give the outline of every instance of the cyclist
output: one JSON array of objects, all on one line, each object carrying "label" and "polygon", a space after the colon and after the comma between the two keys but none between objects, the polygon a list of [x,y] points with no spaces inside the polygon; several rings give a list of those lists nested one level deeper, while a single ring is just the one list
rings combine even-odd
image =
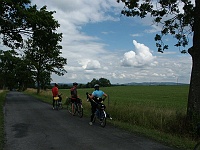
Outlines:
[{"label": "cyclist", "polygon": [[[78,83],[74,82],[73,85],[74,86],[70,89],[71,95],[71,102],[77,104],[78,100],[79,100],[77,90]],[[72,112],[74,109],[72,104],[72,106]]]},{"label": "cyclist", "polygon": [[92,99],[96,102],[91,101],[93,100],[89,101],[91,102],[91,118],[89,123],[90,125],[94,124],[92,123],[95,113],[97,107],[97,103],[98,103],[105,100],[107,98],[107,94],[101,90],[99,89],[99,85],[97,84],[95,84],[94,87],[95,90],[93,91],[91,95],[87,93],[86,94],[88,95],[89,99]]},{"label": "cyclist", "polygon": [[52,106],[53,104],[53,108],[54,110],[55,102],[54,97],[57,97],[58,95],[58,85],[59,84],[55,83],[53,88],[52,89],[53,102]]}]

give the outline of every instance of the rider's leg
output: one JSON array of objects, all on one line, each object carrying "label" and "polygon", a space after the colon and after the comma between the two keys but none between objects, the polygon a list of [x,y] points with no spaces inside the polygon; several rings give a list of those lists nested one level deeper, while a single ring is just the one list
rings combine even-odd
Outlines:
[{"label": "rider's leg", "polygon": [[96,106],[92,106],[91,109],[91,118],[90,120],[92,123],[95,115],[96,110]]},{"label": "rider's leg", "polygon": [[71,103],[72,107],[71,105],[73,116],[75,111],[74,105],[75,101],[74,99],[71,99]]},{"label": "rider's leg", "polygon": [[54,96],[53,99],[53,103],[52,104],[54,110],[55,103]]}]

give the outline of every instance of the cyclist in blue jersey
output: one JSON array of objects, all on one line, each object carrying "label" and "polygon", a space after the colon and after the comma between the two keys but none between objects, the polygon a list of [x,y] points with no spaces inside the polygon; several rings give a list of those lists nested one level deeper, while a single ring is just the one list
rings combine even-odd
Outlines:
[{"label": "cyclist in blue jersey", "polygon": [[94,100],[96,102],[90,101],[91,103],[91,118],[89,124],[91,125],[94,123],[92,123],[95,113],[97,107],[97,103],[101,103],[100,102],[105,100],[107,98],[107,94],[101,90],[99,89],[99,85],[97,84],[95,84],[94,89],[95,89],[91,95],[89,93],[88,96],[89,98]]}]

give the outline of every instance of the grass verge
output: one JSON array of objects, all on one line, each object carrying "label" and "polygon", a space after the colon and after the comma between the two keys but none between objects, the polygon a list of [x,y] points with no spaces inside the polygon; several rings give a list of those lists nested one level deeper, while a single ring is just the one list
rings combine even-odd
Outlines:
[{"label": "grass verge", "polygon": [[188,150],[192,150],[194,147],[196,143],[196,142],[188,138],[178,136],[169,134],[168,133],[164,133],[157,130],[149,129],[142,127],[134,125],[131,124],[113,120],[111,123],[115,126],[129,132],[136,134],[140,136],[143,136],[148,138],[159,142],[165,144],[163,145],[169,146],[180,149]]}]

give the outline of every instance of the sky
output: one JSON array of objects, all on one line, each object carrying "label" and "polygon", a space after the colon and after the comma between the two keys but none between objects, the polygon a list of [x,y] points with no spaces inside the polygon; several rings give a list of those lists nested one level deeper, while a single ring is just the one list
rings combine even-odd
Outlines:
[{"label": "sky", "polygon": [[[67,72],[64,76],[52,75],[52,82],[61,83],[70,83],[74,82],[81,83],[86,83],[92,81],[93,78],[97,79],[104,78],[108,79],[113,84],[120,84],[134,82],[168,82],[189,83],[190,79],[192,63],[191,56],[188,54],[181,54],[178,48],[173,46],[176,41],[172,36],[165,37],[164,40],[169,45],[169,49],[162,53],[157,52],[156,43],[154,40],[155,35],[160,31],[161,27],[152,24],[152,20],[149,16],[144,19],[123,16],[120,13],[124,6],[124,3],[117,3],[116,0],[37,0],[31,0],[31,3],[37,5],[38,9],[45,5],[49,11],[56,11],[54,18],[59,22],[60,26],[56,32],[63,33],[63,38],[60,44],[63,47],[61,56],[68,59],[65,68]],[[192,42],[192,37],[190,40],[190,45]]]}]

